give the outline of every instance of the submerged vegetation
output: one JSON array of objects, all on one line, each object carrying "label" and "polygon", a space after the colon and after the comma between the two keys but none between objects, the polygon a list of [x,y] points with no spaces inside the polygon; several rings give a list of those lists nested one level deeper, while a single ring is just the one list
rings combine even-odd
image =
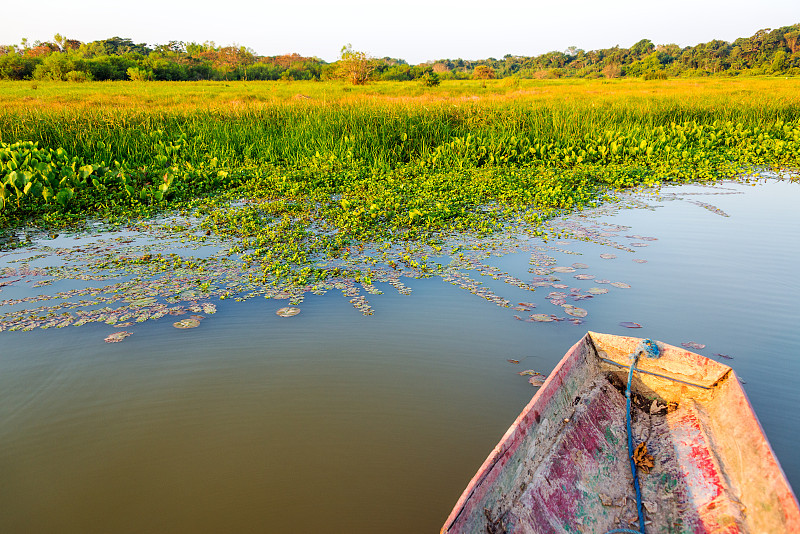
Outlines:
[{"label": "submerged vegetation", "polygon": [[[438,247],[446,236],[461,232],[486,234],[522,221],[536,235],[538,224],[554,214],[594,204],[606,191],[660,183],[719,179],[764,166],[797,168],[800,157],[800,107],[791,83],[776,80],[725,86],[664,82],[645,88],[629,82],[572,84],[536,82],[504,92],[502,79],[485,88],[475,86],[474,99],[449,94],[464,89],[449,81],[419,97],[379,96],[394,86],[365,87],[356,95],[333,83],[320,96],[318,84],[307,84],[313,97],[280,99],[274,84],[249,84],[244,90],[252,103],[226,107],[175,103],[163,110],[145,111],[148,101],[181,93],[173,86],[146,87],[123,97],[138,100],[120,113],[113,101],[92,108],[64,103],[64,85],[49,87],[35,110],[26,106],[30,94],[7,99],[1,119],[0,222],[5,229],[27,223],[50,227],[76,224],[88,217],[123,219],[174,209],[200,216],[202,232],[223,236],[247,262],[259,265],[261,282],[302,285],[331,276],[331,271],[314,263],[346,254],[352,245],[423,242]],[[226,88],[206,85],[210,103]]]}]

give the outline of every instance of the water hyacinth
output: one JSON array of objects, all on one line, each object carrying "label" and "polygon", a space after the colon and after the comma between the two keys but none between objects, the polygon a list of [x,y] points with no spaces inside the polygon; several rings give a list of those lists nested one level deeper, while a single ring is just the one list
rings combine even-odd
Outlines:
[{"label": "water hyacinth", "polygon": [[[308,293],[318,295],[336,289],[366,316],[374,309],[362,292],[377,296],[382,292],[373,284],[382,283],[404,295],[411,294],[408,279],[436,276],[497,306],[504,307],[523,297],[514,291],[540,288],[569,289],[557,278],[527,280],[525,274],[512,274],[490,264],[492,258],[516,252],[530,253],[531,273],[544,278],[589,267],[565,258],[579,253],[563,247],[589,242],[623,254],[657,239],[639,235],[625,236],[636,243],[617,242],[631,228],[577,217],[553,219],[574,208],[591,206],[606,191],[666,180],[686,181],[691,173],[706,178],[726,175],[731,169],[660,153],[655,146],[646,158],[623,135],[651,143],[656,135],[669,147],[687,136],[698,144],[689,149],[693,157],[714,152],[700,144],[722,135],[737,147],[718,149],[729,157],[756,161],[752,134],[732,123],[699,123],[663,124],[646,128],[612,125],[603,132],[586,131],[583,139],[555,136],[551,150],[534,139],[515,139],[488,131],[467,140],[465,132],[435,138],[426,153],[406,153],[401,161],[386,159],[371,167],[367,155],[343,160],[345,152],[306,155],[300,146],[289,166],[279,167],[291,150],[256,168],[211,168],[194,159],[205,136],[159,133],[151,147],[138,147],[136,167],[155,163],[148,151],[171,146],[174,166],[190,162],[197,171],[177,170],[161,201],[137,202],[144,215],[172,206],[195,186],[199,192],[227,191],[220,199],[198,199],[168,221],[143,220],[124,228],[130,235],[81,241],[77,246],[44,247],[3,271],[9,279],[0,286],[24,283],[43,288],[65,280],[97,280],[95,287],[41,296],[64,303],[24,314],[0,316],[0,328],[30,330],[102,322],[114,325],[157,320],[167,315],[215,313],[214,299],[243,301],[256,297],[286,300],[295,308]],[[95,183],[120,186],[112,168],[100,173],[93,167],[86,177],[88,189]],[[559,306],[609,292],[595,289],[549,298]],[[33,319],[34,313],[60,313],[81,296],[88,302],[77,306],[74,318]],[[763,130],[787,140],[798,125],[775,123]],[[32,267],[24,262],[56,256],[66,264],[57,268]],[[36,206],[23,196],[20,210],[9,206],[1,215],[18,215]],[[429,121],[427,111],[412,120],[423,131]],[[597,279],[594,283],[629,289],[629,284]],[[517,304],[516,311],[531,311],[537,303]],[[91,200],[126,193],[114,188],[104,197],[86,196]],[[597,167],[577,166],[577,158],[596,163]],[[512,147],[528,146],[528,152],[512,155]],[[204,246],[219,249],[210,254],[195,253]],[[376,113],[395,124],[389,115],[373,109],[362,113]],[[499,284],[486,287],[472,277]],[[558,241],[542,241],[542,235],[557,236]],[[575,280],[590,280],[592,275],[577,274]],[[36,154],[37,147],[15,147]],[[601,253],[603,259],[616,259],[616,254]],[[84,136],[98,133],[88,125]],[[186,128],[215,126],[189,123]],[[616,154],[609,152],[612,141],[618,148]],[[65,136],[75,127],[64,125]],[[557,322],[555,315],[538,314]],[[597,155],[603,146],[609,156]],[[495,160],[481,159],[490,152]],[[80,211],[82,199],[73,204]]]}]

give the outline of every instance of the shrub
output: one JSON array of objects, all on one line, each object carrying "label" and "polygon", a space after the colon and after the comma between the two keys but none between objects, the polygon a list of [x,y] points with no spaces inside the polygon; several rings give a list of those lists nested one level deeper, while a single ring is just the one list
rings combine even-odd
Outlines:
[{"label": "shrub", "polygon": [[487,65],[479,65],[474,69],[473,76],[474,79],[481,79],[485,80],[490,79],[494,79],[496,76],[495,70]]},{"label": "shrub", "polygon": [[441,84],[439,76],[436,72],[428,72],[420,77],[420,81],[424,86],[429,87],[435,87]]},{"label": "shrub", "polygon": [[134,67],[129,67],[127,71],[128,78],[133,81],[146,81],[154,79],[154,73],[151,71],[144,68]]},{"label": "shrub", "polygon": [[80,83],[89,81],[90,77],[88,73],[83,71],[72,70],[66,73],[65,79],[70,82],[78,82]]},{"label": "shrub", "polygon": [[656,71],[649,71],[644,73],[643,78],[645,80],[664,80],[668,78],[665,71],[661,70]]}]

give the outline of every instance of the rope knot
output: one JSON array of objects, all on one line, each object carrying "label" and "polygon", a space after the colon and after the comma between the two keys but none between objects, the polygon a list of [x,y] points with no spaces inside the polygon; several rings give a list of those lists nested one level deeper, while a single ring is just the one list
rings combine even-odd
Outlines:
[{"label": "rope knot", "polygon": [[633,357],[637,357],[642,354],[643,354],[647,357],[654,359],[658,358],[660,355],[660,350],[656,343],[650,339],[642,339],[636,348],[631,356]]}]

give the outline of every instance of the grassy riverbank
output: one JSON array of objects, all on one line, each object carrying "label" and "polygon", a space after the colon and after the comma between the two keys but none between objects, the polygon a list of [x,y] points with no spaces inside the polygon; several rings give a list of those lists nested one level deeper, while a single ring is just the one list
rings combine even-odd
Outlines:
[{"label": "grassy riverbank", "polygon": [[[533,225],[558,210],[579,208],[597,200],[603,191],[662,182],[716,179],[763,166],[797,167],[800,160],[800,100],[793,79],[691,80],[655,81],[531,81],[449,82],[433,89],[407,83],[377,83],[358,88],[338,83],[300,82],[214,83],[0,83],[0,130],[5,188],[0,224],[8,229],[26,222],[49,226],[75,223],[87,217],[131,217],[192,203],[202,209],[205,229],[239,241],[238,248],[263,265],[265,278],[289,278],[300,282],[326,275],[308,268],[311,258],[336,254],[358,241],[436,239],[437,234],[453,231],[491,231],[511,220],[524,219]],[[248,202],[231,207],[229,200],[245,198]]]}]

